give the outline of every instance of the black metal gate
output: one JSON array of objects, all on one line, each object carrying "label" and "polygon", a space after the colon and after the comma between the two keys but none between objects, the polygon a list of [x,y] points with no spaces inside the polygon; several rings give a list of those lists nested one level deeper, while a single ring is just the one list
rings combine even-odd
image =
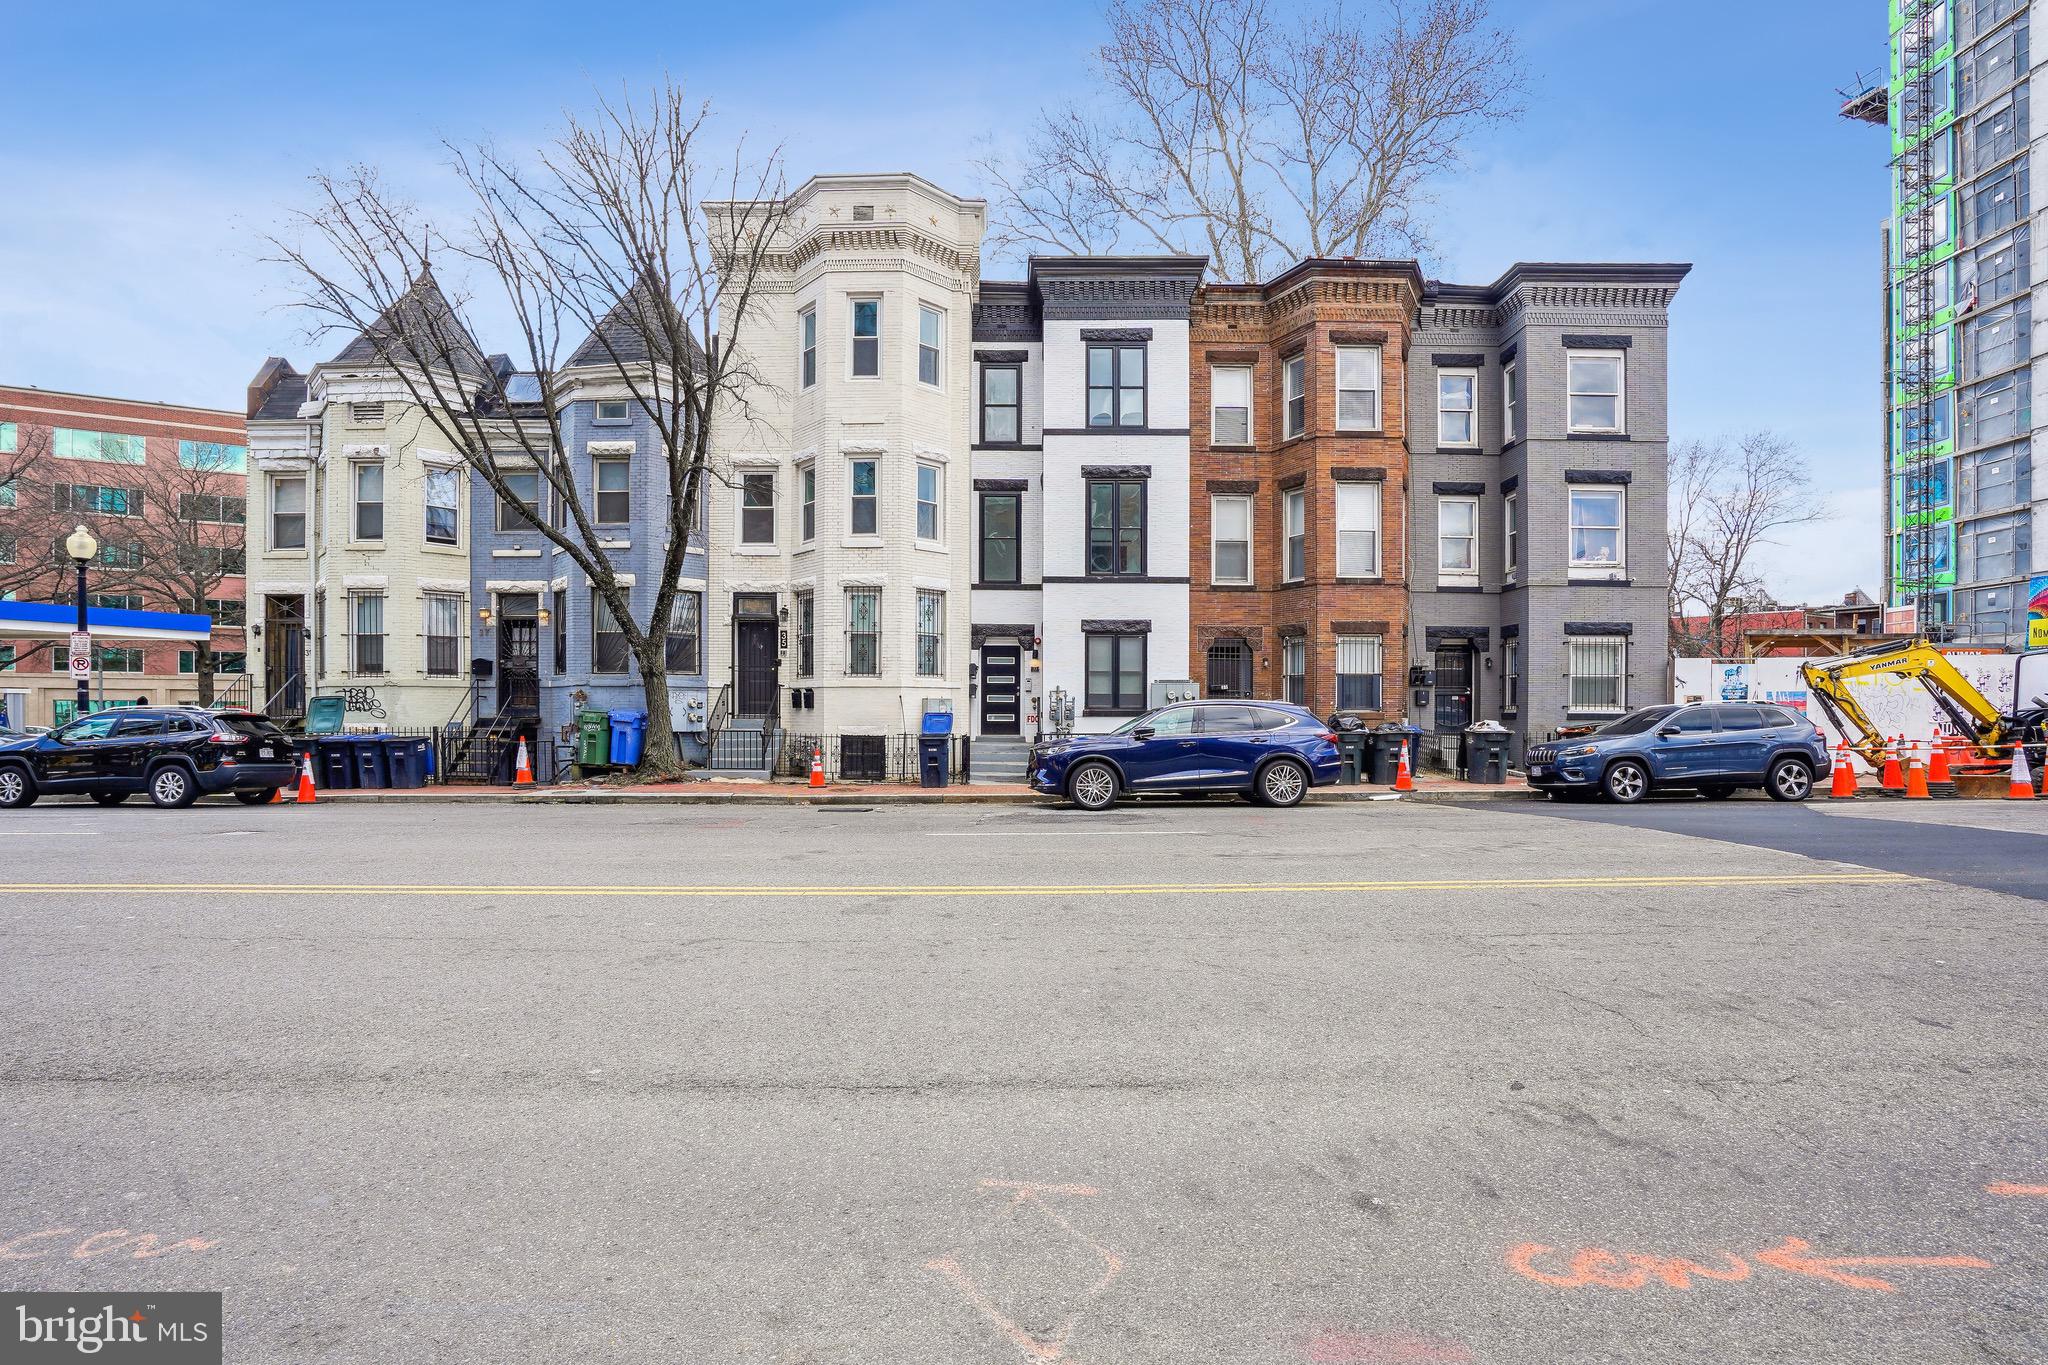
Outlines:
[{"label": "black metal gate", "polygon": [[774,703],[777,686],[776,623],[771,620],[739,620],[735,626],[736,680],[735,714],[754,718],[767,715]]},{"label": "black metal gate", "polygon": [[1442,646],[1435,652],[1435,730],[1440,733],[1461,733],[1471,722],[1473,702],[1472,680],[1473,650],[1469,645]]},{"label": "black metal gate", "polygon": [[538,714],[539,628],[537,619],[530,617],[501,617],[498,627],[498,710],[500,714]]}]

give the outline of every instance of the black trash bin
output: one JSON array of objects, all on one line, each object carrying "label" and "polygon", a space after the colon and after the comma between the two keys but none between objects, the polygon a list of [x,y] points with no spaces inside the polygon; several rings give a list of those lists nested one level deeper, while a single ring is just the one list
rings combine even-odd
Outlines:
[{"label": "black trash bin", "polygon": [[354,786],[367,789],[386,789],[389,784],[383,735],[364,735],[353,737],[351,745],[353,764]]},{"label": "black trash bin", "polygon": [[1475,726],[1467,729],[1462,736],[1465,756],[1463,778],[1469,782],[1498,785],[1506,783],[1510,732],[1503,728]]},{"label": "black trash bin", "polygon": [[1397,726],[1384,725],[1367,735],[1368,744],[1363,782],[1378,786],[1391,786],[1396,778],[1400,752],[1406,733]]},{"label": "black trash bin", "polygon": [[919,739],[920,771],[920,786],[927,788],[943,788],[949,785],[949,758],[950,736],[940,735],[921,735]]},{"label": "black trash bin", "polygon": [[430,747],[427,740],[419,738],[388,736],[383,740],[390,787],[398,789],[420,788],[425,786],[429,759]]},{"label": "black trash bin", "polygon": [[1361,730],[1340,730],[1336,732],[1341,767],[1338,782],[1343,785],[1359,785],[1367,780],[1371,764],[1371,735]]}]

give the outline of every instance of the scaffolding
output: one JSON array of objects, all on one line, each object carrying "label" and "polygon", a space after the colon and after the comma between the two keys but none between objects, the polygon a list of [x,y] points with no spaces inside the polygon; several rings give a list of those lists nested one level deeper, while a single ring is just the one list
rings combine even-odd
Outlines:
[{"label": "scaffolding", "polygon": [[1894,0],[1889,74],[1881,87],[1874,73],[1840,90],[1842,117],[1890,126],[1895,213],[1888,238],[1885,371],[1886,575],[1889,605],[1912,608],[1917,630],[1935,639],[1955,638],[1961,623],[1949,620],[1954,582],[1954,514],[1949,461],[1956,449],[1955,361],[1948,329],[1959,304],[1953,271],[1958,226],[1953,201],[1955,169],[1945,136],[1954,119],[1953,36],[1946,0]]}]

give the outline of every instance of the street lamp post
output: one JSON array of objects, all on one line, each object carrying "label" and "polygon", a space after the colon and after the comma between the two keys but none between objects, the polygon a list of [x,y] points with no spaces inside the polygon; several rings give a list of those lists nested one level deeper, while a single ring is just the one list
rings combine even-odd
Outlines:
[{"label": "street lamp post", "polygon": [[[76,565],[76,632],[81,635],[89,635],[86,587],[86,565],[98,554],[99,544],[84,526],[79,525],[66,540],[65,549]],[[75,716],[86,715],[90,708],[89,694],[90,676],[89,671],[75,676],[76,689]]]}]

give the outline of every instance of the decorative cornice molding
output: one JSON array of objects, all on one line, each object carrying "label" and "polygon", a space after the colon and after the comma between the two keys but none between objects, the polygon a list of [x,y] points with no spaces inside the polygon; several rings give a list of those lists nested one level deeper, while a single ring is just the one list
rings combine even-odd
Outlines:
[{"label": "decorative cornice molding", "polygon": [[1126,618],[1122,619],[1084,619],[1079,623],[1084,634],[1138,635],[1151,633],[1153,623],[1148,619]]},{"label": "decorative cornice molding", "polygon": [[1626,621],[1566,621],[1563,626],[1563,634],[1568,637],[1575,636],[1633,636],[1633,623]]},{"label": "decorative cornice molding", "polygon": [[1127,479],[1149,479],[1152,475],[1152,467],[1148,465],[1128,464],[1130,465],[1083,465],[1079,471],[1084,478]]}]

